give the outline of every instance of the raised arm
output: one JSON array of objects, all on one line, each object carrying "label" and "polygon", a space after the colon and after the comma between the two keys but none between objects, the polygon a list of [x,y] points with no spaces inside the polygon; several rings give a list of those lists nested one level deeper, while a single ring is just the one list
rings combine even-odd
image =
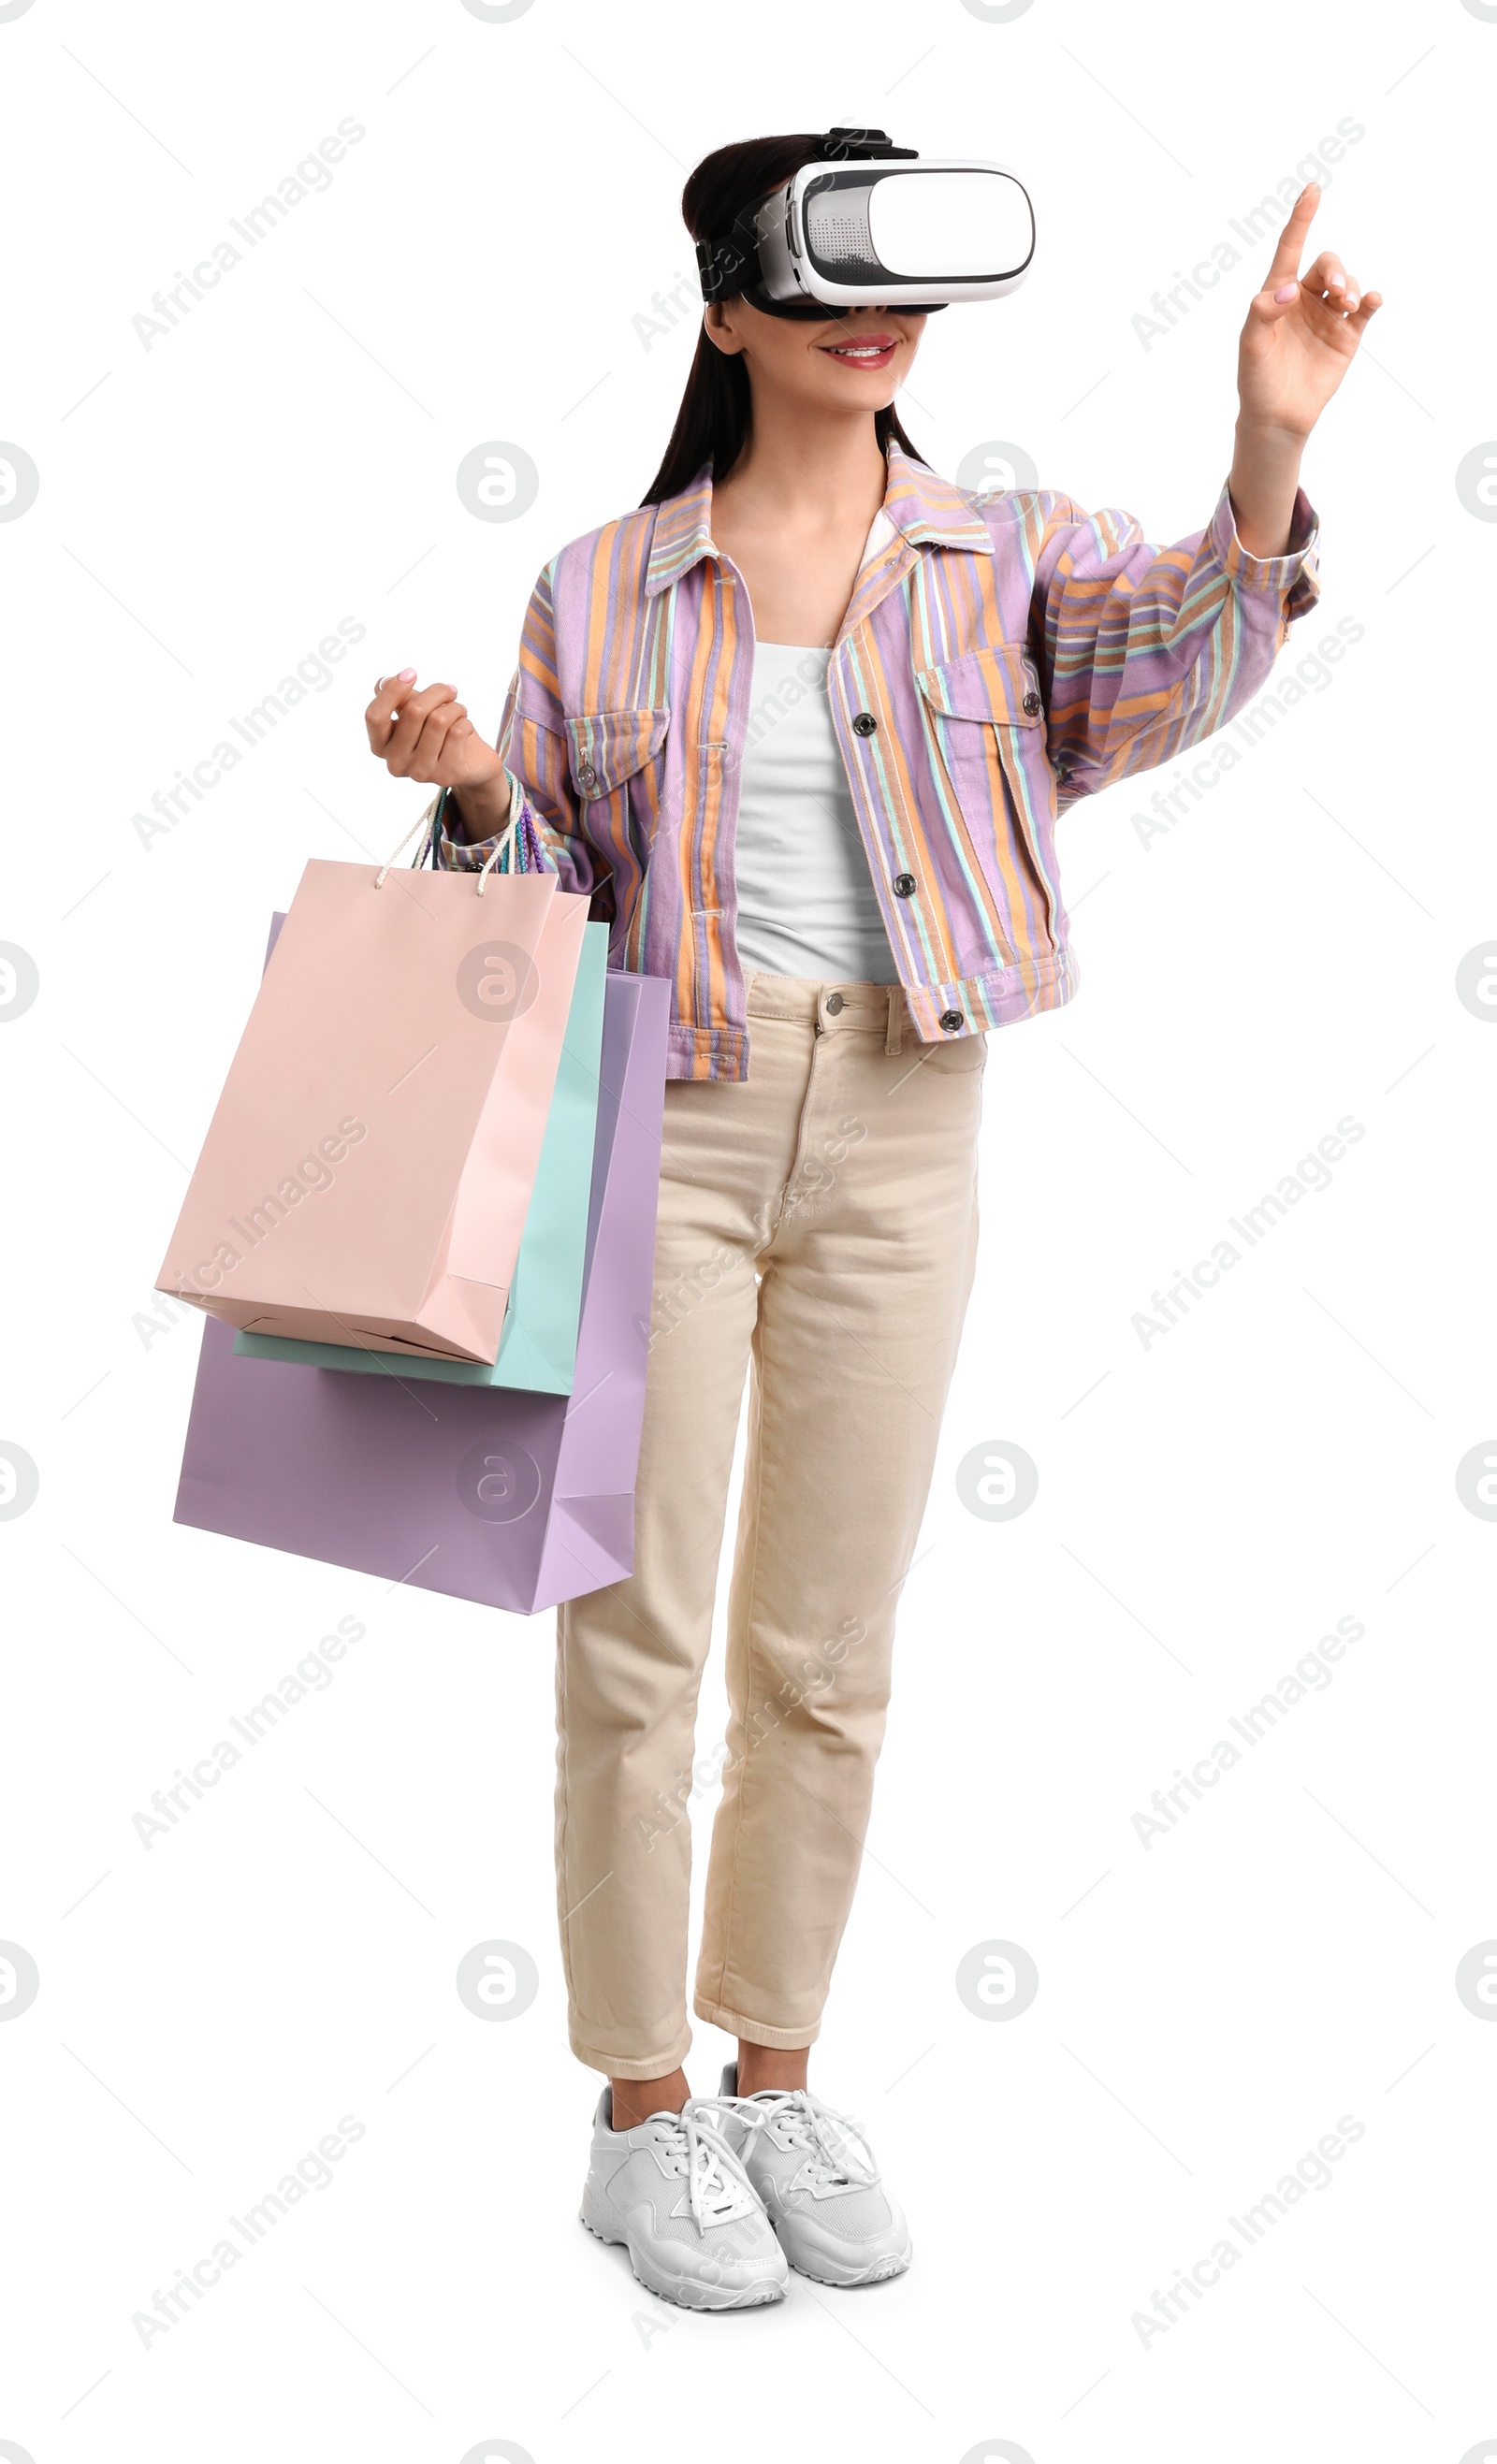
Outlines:
[{"label": "raised arm", "polygon": [[1248,552],[1266,559],[1284,554],[1289,540],[1302,450],[1319,416],[1344,378],[1371,319],[1382,304],[1379,293],[1362,290],[1332,251],[1322,251],[1303,278],[1298,267],[1322,191],[1313,182],[1301,192],[1279,240],[1264,287],[1250,302],[1240,343],[1238,374],[1240,407],[1229,487],[1239,536]]},{"label": "raised arm", "polygon": [[1030,638],[1043,675],[1050,753],[1067,801],[1169,759],[1221,727],[1262,687],[1292,621],[1316,598],[1314,515],[1297,481],[1304,442],[1345,373],[1380,297],[1361,290],[1328,251],[1301,280],[1297,269],[1320,192],[1313,185],[1302,193],[1280,238],[1264,288],[1251,300],[1240,346],[1237,445],[1228,481],[1207,528],[1170,547],[1152,546],[1131,516],[1111,509],[1090,516],[1065,498],[1040,495],[1024,501],[1035,566]]}]

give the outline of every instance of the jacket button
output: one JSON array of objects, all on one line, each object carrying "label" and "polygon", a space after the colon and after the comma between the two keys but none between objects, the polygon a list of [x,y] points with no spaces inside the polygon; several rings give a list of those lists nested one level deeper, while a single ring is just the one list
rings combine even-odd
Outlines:
[{"label": "jacket button", "polygon": [[965,1023],[962,1012],[950,1008],[941,1014],[938,1023],[943,1031],[950,1034],[959,1031]]},{"label": "jacket button", "polygon": [[876,732],[877,722],[874,716],[867,712],[858,712],[851,721],[852,731],[861,737],[869,737]]},{"label": "jacket button", "polygon": [[590,787],[596,783],[596,771],[593,765],[586,761],[579,765],[577,776],[579,784],[584,788]]},{"label": "jacket button", "polygon": [[1042,708],[1041,695],[1031,689],[1024,695],[1022,707],[1025,715],[1032,716],[1039,715]]},{"label": "jacket button", "polygon": [[908,898],[914,893],[916,887],[915,877],[908,871],[901,871],[893,877],[892,886],[895,894],[901,898]]},{"label": "jacket button", "polygon": [[1058,764],[1054,775],[1058,785],[1063,786],[1069,782],[1072,774],[1069,768],[1064,764]]}]

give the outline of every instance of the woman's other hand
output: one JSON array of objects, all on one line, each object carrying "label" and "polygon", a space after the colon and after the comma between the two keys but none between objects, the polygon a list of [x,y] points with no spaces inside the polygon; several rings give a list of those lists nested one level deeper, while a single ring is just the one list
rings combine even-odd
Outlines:
[{"label": "woman's other hand", "polygon": [[1304,275],[1299,275],[1300,258],[1322,193],[1313,182],[1301,194],[1281,235],[1264,288],[1251,300],[1240,345],[1239,390],[1243,421],[1286,431],[1304,442],[1344,377],[1370,320],[1383,302],[1377,291],[1365,291],[1333,252],[1323,250]]}]

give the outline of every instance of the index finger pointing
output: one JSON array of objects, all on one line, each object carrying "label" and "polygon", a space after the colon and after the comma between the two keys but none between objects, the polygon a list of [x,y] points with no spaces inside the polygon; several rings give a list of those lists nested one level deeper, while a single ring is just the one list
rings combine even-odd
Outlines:
[{"label": "index finger pointing", "polygon": [[1265,288],[1285,279],[1297,277],[1305,241],[1320,201],[1321,193],[1319,183],[1311,182],[1302,191],[1279,238]]}]

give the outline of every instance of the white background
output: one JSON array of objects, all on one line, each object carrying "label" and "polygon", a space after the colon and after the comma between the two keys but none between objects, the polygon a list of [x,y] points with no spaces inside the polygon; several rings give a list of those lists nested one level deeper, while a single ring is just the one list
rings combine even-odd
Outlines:
[{"label": "white background", "polygon": [[[1039,0],[1014,22],[983,23],[954,0],[704,11],[553,0],[488,24],[452,0],[222,10],[41,0],[0,25],[8,339],[0,430],[39,471],[36,503],[0,530],[10,831],[1,936],[34,958],[40,996],[5,1025],[7,1355],[0,1436],[40,1466],[37,1503],[0,1529],[6,1585],[2,1934],[39,1963],[40,1994],[0,2035],[5,2120],[2,2455],[457,2462],[509,2441],[539,2464],[672,2454],[1225,2464],[1283,2455],[1429,2464],[1497,2455],[1491,2208],[1496,2035],[1455,1993],[1457,1959],[1493,1935],[1492,1527],[1459,1502],[1456,1463],[1497,1430],[1490,1306],[1492,1027],[1456,999],[1456,965],[1497,919],[1486,735],[1496,529],[1459,501],[1456,466],[1495,432],[1489,200],[1497,12],[1472,8]],[[1325,590],[1290,658],[1349,618],[1365,635],[1237,770],[1147,847],[1134,824],[1156,781],[1123,787],[1062,825],[1085,987],[1073,1007],[995,1037],[987,1082],[980,1277],[897,1652],[897,1692],[864,1876],[812,2080],[867,2120],[917,2241],[907,2278],[724,2321],[665,2310],[575,2220],[595,2082],[565,2052],[550,1869],[551,1617],[524,1621],[172,1526],[198,1330],[137,1326],[260,966],[267,919],[310,856],[388,849],[419,806],[368,759],[359,716],[375,674],[408,662],[458,683],[493,728],[534,575],[559,543],[639,500],[671,423],[694,320],[641,331],[691,263],[675,203],[686,169],[712,145],[767,129],[875,120],[925,151],[1008,160],[1033,186],[1041,250],[1021,296],[933,319],[904,417],[936,468],[1005,439],[1084,504],[1125,504],[1163,541],[1207,520],[1230,454],[1235,332],[1265,249],[1146,349],[1132,320],[1347,117],[1366,132],[1334,167],[1318,231],[1389,303],[1309,453]],[[342,1616],[368,1628],[337,1675],[150,1851],[130,1820]],[[333,2178],[147,2350],[130,2320],[347,2114],[366,2126]],[[1130,1321],[1348,1113],[1364,1137],[1188,1317],[1145,1349]],[[131,821],[345,617],[365,628],[351,655],[169,833],[143,847]],[[1146,1849],[1132,1820],[1344,1616],[1366,1635],[1216,1790]],[[131,321],[347,116],[365,128],[332,178],[149,349]],[[1364,2136],[1181,2320],[1145,2344],[1132,2320],[1347,2115]],[[481,2025],[453,1991],[457,1959],[488,1936],[528,1947],[542,1985],[521,2018]],[[453,487],[461,456],[490,439],[520,444],[540,474],[535,506],[510,524],[473,519]],[[958,1959],[994,1938],[1024,1946],[1042,1980],[1028,2013],[993,2025],[958,1999]],[[964,1510],[955,1467],[989,1441],[1034,1457],[1039,1499],[1011,1524]],[[693,2081],[714,2085],[724,2040],[698,2029]]]}]

